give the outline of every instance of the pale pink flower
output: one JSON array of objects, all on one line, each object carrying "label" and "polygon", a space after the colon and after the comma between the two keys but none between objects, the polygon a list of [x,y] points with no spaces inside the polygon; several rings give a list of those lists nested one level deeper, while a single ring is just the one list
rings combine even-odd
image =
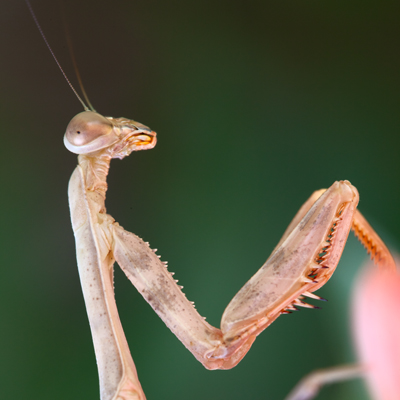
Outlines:
[{"label": "pale pink flower", "polygon": [[354,293],[353,310],[353,329],[356,348],[358,352],[360,362],[367,367],[366,381],[374,400],[400,400],[400,276],[397,272],[380,270],[375,266],[370,266],[361,276]]}]

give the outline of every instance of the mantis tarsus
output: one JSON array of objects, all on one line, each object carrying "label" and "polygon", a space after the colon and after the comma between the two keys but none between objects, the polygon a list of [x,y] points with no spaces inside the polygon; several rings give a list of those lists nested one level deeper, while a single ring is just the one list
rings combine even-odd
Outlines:
[{"label": "mantis tarsus", "polygon": [[71,216],[75,235],[79,269],[98,362],[102,399],[124,399],[145,398],[139,382],[118,315],[114,299],[112,270],[115,259],[129,278],[168,326],[203,365],[210,369],[228,369],[236,365],[246,353],[257,336],[282,313],[287,313],[299,306],[312,307],[303,302],[304,296],[320,298],[312,293],[325,284],[335,270],[351,227],[382,268],[392,268],[394,263],[384,244],[356,209],[358,202],[358,191],[347,181],[336,182],[326,191],[315,192],[299,211],[268,260],[255,276],[241,289],[228,306],[222,318],[221,330],[212,327],[199,315],[153,250],[139,238],[118,225],[105,209],[106,178],[111,158],[122,158],[133,151],[152,148],[156,142],[155,133],[142,124],[123,118],[104,117],[92,111],[86,111],[74,117],[66,129],[65,142],[68,149],[79,155],[79,164],[71,178],[69,189]]}]

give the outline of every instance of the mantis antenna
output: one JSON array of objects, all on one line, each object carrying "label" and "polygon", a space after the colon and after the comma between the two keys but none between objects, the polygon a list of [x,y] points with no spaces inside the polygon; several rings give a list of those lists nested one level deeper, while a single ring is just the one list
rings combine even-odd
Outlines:
[{"label": "mantis antenna", "polygon": [[64,2],[60,1],[60,5],[62,9],[62,16],[64,29],[67,42],[70,54],[71,59],[73,64],[76,76],[83,95],[89,107],[92,111],[96,112],[90,101],[84,88],[83,84],[77,64],[74,51],[73,50],[73,46],[69,29],[68,30],[68,25],[66,21],[65,15]]},{"label": "mantis antenna", "polygon": [[73,63],[75,70],[81,89],[84,94],[84,96],[88,103],[91,108],[87,107],[75,89],[61,66],[52,49],[48,42],[46,37],[39,23],[29,0],[25,0],[26,3],[36,25],[43,39],[51,54],[68,84],[76,96],[83,106],[85,111],[89,111],[90,110],[95,111],[92,106],[89,100],[83,87],[81,79],[76,64],[75,58],[72,51],[70,40],[69,36],[67,34],[67,39]]}]

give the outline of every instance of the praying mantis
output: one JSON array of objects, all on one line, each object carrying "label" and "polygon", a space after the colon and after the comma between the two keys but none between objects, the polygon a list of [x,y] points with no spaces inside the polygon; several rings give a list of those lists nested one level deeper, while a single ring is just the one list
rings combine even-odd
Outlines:
[{"label": "praying mantis", "polygon": [[[106,118],[87,110],[75,117],[68,126],[65,141],[68,149],[79,154],[79,166],[70,181],[70,200],[72,219],[77,241],[77,254],[89,317],[91,323],[102,383],[102,398],[144,398],[121,328],[113,299],[112,277],[111,273],[113,261],[117,259],[130,279],[136,283],[146,299],[161,315],[171,329],[191,348],[191,342],[184,337],[191,329],[186,328],[191,317],[199,326],[206,327],[209,333],[200,339],[194,334],[195,356],[210,369],[233,367],[249,349],[255,337],[282,313],[286,313],[298,305],[305,305],[300,296],[318,297],[312,293],[327,281],[335,269],[350,228],[354,226],[364,243],[377,257],[377,261],[383,268],[391,264],[390,256],[382,242],[357,211],[358,195],[354,187],[345,181],[336,183],[325,193],[316,192],[300,210],[282,238],[269,260],[272,270],[284,270],[288,275],[292,274],[291,264],[302,264],[295,279],[284,283],[276,297],[268,304],[262,297],[273,294],[272,288],[277,282],[268,268],[257,274],[234,299],[223,316],[223,334],[202,321],[185,299],[164,266],[152,250],[143,242],[117,225],[105,211],[106,174],[111,157],[122,158],[132,151],[149,149],[156,144],[155,132],[133,120]],[[110,328],[114,335],[114,346],[107,347],[106,333],[97,331],[96,311],[102,319],[108,319]],[[162,274],[165,290],[171,292],[170,298],[178,299],[176,303],[166,298],[159,287],[152,289],[157,273]],[[298,254],[306,246],[309,253],[304,259],[284,256],[285,253]],[[104,295],[103,306],[98,307],[101,297],[91,296],[93,290]],[[178,308],[177,304],[181,305],[185,312],[175,314],[172,309]],[[92,283],[94,278],[103,284],[94,288]],[[117,353],[120,364],[110,362]],[[136,253],[138,258],[132,263],[132,253]],[[142,271],[150,266],[149,276]],[[94,260],[101,261],[94,270]]]},{"label": "praying mantis", "polygon": [[67,127],[64,142],[69,151],[79,154],[78,163],[69,183],[69,198],[72,223],[75,235],[78,264],[99,370],[101,399],[145,399],[118,315],[114,298],[113,283],[113,265],[116,260],[133,284],[171,330],[207,369],[228,369],[237,365],[250,348],[257,336],[280,315],[295,310],[297,306],[315,308],[302,300],[306,297],[320,299],[313,292],[325,284],[336,269],[351,227],[381,269],[395,269],[394,261],[385,245],[356,208],[359,198],[357,190],[347,181],[335,182],[329,189],[315,192],[299,210],[270,257],[262,267],[233,298],[222,316],[221,330],[211,326],[198,314],[193,305],[185,296],[166,267],[149,245],[135,235],[123,229],[105,210],[106,179],[111,159],[125,157],[133,151],[150,149],[156,145],[156,133],[140,123],[122,118],[104,117],[92,111],[84,111],[73,118]]}]

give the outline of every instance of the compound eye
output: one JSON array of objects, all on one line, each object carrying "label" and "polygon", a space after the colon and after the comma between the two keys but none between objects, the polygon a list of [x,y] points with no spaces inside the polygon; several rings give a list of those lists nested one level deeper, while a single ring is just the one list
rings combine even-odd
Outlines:
[{"label": "compound eye", "polygon": [[100,114],[90,111],[85,111],[76,115],[69,123],[66,130],[66,138],[72,145],[79,146],[87,144],[101,136],[109,134],[113,127],[111,122]]},{"label": "compound eye", "polygon": [[67,148],[71,151],[78,154],[83,154],[93,152],[109,146],[111,144],[116,142],[117,138],[113,131],[113,125],[110,120],[97,113],[90,111],[85,111],[76,115],[68,124],[64,138],[64,142]]}]

